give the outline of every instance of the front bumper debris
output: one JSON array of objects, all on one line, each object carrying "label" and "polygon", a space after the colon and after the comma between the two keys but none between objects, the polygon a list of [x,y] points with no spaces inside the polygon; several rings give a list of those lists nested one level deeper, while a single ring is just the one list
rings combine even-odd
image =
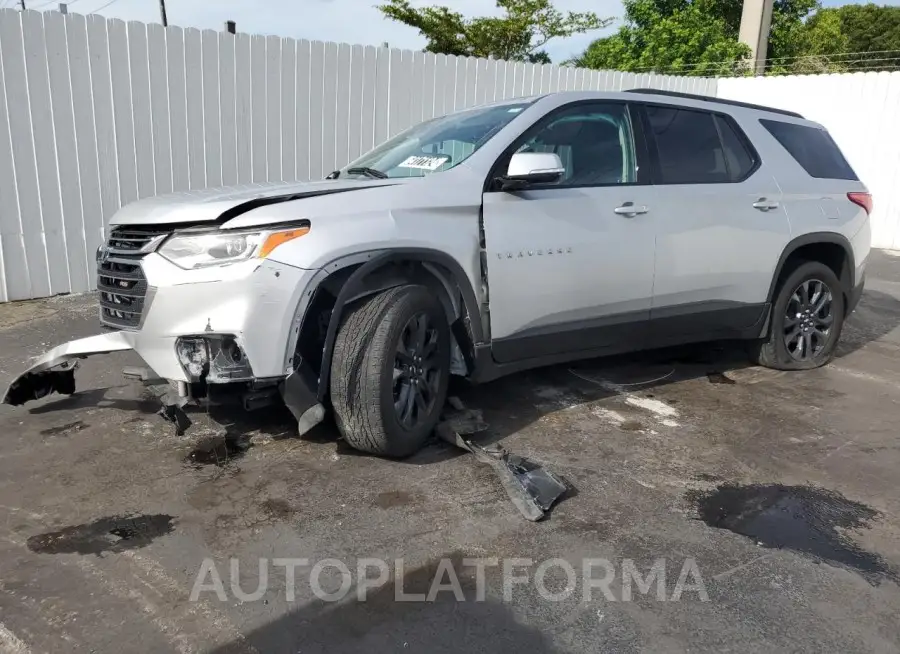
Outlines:
[{"label": "front bumper debris", "polygon": [[436,428],[437,436],[447,442],[473,454],[476,460],[493,468],[509,498],[523,516],[532,523],[543,519],[552,506],[568,489],[563,480],[541,466],[525,458],[511,453],[497,443],[485,446],[476,443],[470,436],[488,430],[488,425],[483,421],[480,411],[464,409],[455,397],[450,399],[455,410],[445,415],[443,420]]},{"label": "front bumper debris", "polygon": [[285,404],[298,422],[298,435],[302,436],[323,420],[325,415],[325,409],[319,400],[317,394],[317,377],[305,362],[301,361],[297,368],[279,385],[279,391]]},{"label": "front bumper debris", "polygon": [[29,368],[12,381],[4,395],[3,404],[22,405],[29,401],[42,398],[55,392],[69,395],[75,392],[74,372],[77,366],[77,360],[96,354],[101,354],[132,349],[133,345],[130,332],[111,332],[72,341],[56,347],[37,359]]}]

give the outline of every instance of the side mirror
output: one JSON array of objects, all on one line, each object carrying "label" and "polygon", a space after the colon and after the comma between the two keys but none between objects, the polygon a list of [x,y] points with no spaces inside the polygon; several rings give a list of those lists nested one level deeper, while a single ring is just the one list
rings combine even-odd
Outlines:
[{"label": "side mirror", "polygon": [[500,179],[503,190],[511,190],[524,187],[530,184],[553,183],[560,181],[565,173],[561,160],[556,153],[519,152],[512,155],[506,175]]}]

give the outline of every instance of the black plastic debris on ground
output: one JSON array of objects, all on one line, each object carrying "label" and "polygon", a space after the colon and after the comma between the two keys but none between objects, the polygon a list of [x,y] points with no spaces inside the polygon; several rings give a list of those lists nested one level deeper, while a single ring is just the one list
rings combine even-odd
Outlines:
[{"label": "black plastic debris on ground", "polygon": [[78,361],[64,363],[55,369],[45,370],[38,372],[29,372],[24,374],[9,386],[3,399],[4,403],[16,406],[24,404],[29,401],[40,399],[54,393],[66,395],[73,395],[76,390],[75,378],[74,373],[78,366]]},{"label": "black plastic debris on ground", "polygon": [[176,436],[182,436],[193,423],[182,408],[188,403],[188,398],[180,396],[169,384],[148,384],[147,387],[149,391],[158,397],[162,405],[157,414],[158,415],[174,425]]},{"label": "black plastic debris on ground", "polygon": [[117,552],[145,547],[157,538],[170,533],[174,530],[173,517],[169,515],[155,514],[149,515],[115,516],[101,518],[90,523],[65,527],[59,530],[33,536],[27,539],[27,546],[32,552],[46,554],[66,554],[71,553],[100,555],[106,552]]},{"label": "black plastic debris on ground", "polygon": [[164,405],[157,414],[175,426],[177,436],[183,435],[188,428],[192,425],[192,422],[183,409],[175,404]]},{"label": "black plastic debris on ground", "polygon": [[816,560],[855,570],[873,584],[885,576],[897,581],[900,577],[878,556],[863,549],[848,537],[844,530],[863,528],[879,516],[877,511],[863,504],[852,501],[833,491],[807,486],[721,484],[711,491],[690,491],[687,497],[696,505],[699,516],[706,524],[751,538],[760,546],[791,550],[810,556]]},{"label": "black plastic debris on ground", "polygon": [[524,517],[532,522],[541,520],[556,501],[566,492],[567,488],[561,479],[538,464],[527,459],[510,453],[497,444],[482,446],[467,437],[487,430],[488,426],[483,420],[479,411],[465,410],[456,398],[452,398],[450,403],[454,408],[437,427],[437,434],[441,439],[473,454],[479,462],[490,465],[498,476],[504,489],[512,502]]}]

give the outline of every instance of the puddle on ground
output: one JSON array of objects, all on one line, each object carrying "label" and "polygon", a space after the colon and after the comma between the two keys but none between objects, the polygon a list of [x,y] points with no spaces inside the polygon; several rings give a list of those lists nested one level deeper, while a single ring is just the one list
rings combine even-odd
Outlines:
[{"label": "puddle on ground", "polygon": [[393,490],[379,493],[375,498],[373,504],[379,508],[386,509],[390,508],[418,504],[421,500],[420,495],[400,490]]},{"label": "puddle on ground", "polygon": [[83,421],[79,420],[73,422],[41,430],[40,434],[45,436],[62,435],[67,435],[72,432],[79,431],[88,427]]},{"label": "puddle on ground", "polygon": [[199,468],[210,465],[223,467],[244,455],[251,445],[250,440],[245,438],[235,438],[223,436],[206,437],[197,442],[193,450],[185,457],[184,462],[192,467]]},{"label": "puddle on ground", "polygon": [[883,577],[900,580],[897,574],[878,556],[861,548],[841,530],[867,527],[870,521],[880,516],[877,511],[863,504],[849,500],[835,492],[810,486],[758,485],[743,486],[724,484],[711,491],[690,491],[686,497],[696,504],[700,518],[710,526],[729,530],[752,539],[762,546],[796,551],[828,563],[855,570],[873,584]]},{"label": "puddle on ground", "polygon": [[27,548],[33,552],[45,554],[62,554],[71,553],[100,555],[105,552],[117,552],[145,547],[158,537],[171,533],[174,529],[172,516],[161,514],[152,515],[116,516],[101,518],[91,523],[66,527],[60,530],[32,536],[27,541]]},{"label": "puddle on ground", "polygon": [[284,499],[278,498],[267,498],[260,503],[260,508],[265,515],[272,520],[281,521],[287,521],[291,519],[296,512],[292,505]]},{"label": "puddle on ground", "polygon": [[723,478],[717,475],[709,473],[698,473],[694,475],[691,478],[697,481],[712,482],[719,482],[723,481]]}]

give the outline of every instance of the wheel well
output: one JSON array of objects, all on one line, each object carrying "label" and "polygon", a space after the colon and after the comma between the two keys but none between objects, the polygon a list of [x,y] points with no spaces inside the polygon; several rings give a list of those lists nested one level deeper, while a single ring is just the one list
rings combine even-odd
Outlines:
[{"label": "wheel well", "polygon": [[[791,252],[782,265],[775,289],[777,290],[786,277],[802,263],[808,261],[815,261],[820,262],[829,267],[839,279],[846,301],[849,297],[852,287],[852,274],[850,258],[845,247],[838,243],[830,242],[816,242],[801,245]],[[774,302],[774,293],[772,298]]]},{"label": "wheel well", "polygon": [[470,317],[464,298],[460,280],[446,267],[438,263],[413,259],[402,259],[389,261],[365,273],[362,278],[351,281],[351,277],[364,264],[353,264],[334,271],[319,283],[305,312],[297,340],[292,363],[296,364],[299,355],[322,380],[323,358],[328,347],[328,334],[332,319],[340,320],[339,312],[335,312],[336,303],[349,283],[353,284],[352,292],[343,301],[342,309],[375,294],[399,285],[412,284],[425,286],[439,298],[444,309],[454,337],[461,350],[470,374],[474,371],[474,341],[470,327]]}]

